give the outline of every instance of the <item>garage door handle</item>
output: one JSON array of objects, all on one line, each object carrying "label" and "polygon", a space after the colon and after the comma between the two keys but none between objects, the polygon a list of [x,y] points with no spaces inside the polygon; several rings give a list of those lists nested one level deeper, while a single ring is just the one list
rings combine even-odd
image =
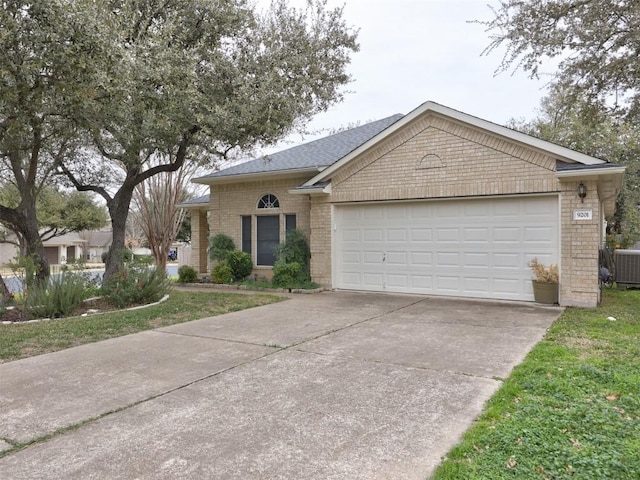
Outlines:
[{"label": "garage door handle", "polygon": [[383,253],[382,263],[383,262],[387,261],[386,260],[386,253]]}]

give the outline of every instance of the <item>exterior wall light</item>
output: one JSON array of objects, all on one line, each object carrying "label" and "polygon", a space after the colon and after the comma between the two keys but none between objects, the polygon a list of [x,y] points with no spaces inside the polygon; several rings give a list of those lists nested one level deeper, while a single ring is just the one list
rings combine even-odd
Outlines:
[{"label": "exterior wall light", "polygon": [[582,202],[584,202],[584,198],[586,197],[587,193],[587,189],[586,185],[582,182],[579,183],[577,191],[578,195]]}]

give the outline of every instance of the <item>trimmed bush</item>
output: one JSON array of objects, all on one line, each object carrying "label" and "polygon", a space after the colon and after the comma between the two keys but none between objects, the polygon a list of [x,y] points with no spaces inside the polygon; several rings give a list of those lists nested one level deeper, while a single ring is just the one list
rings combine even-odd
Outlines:
[{"label": "trimmed bush", "polygon": [[183,265],[178,268],[178,283],[195,283],[197,280],[197,274],[196,270],[192,267],[187,265]]},{"label": "trimmed bush", "polygon": [[285,242],[276,248],[276,255],[279,262],[286,264],[298,263],[302,269],[304,276],[303,282],[310,279],[309,270],[310,248],[306,237],[302,231],[298,229],[294,229],[287,232],[287,233]]},{"label": "trimmed bush", "polygon": [[227,253],[225,260],[226,260],[231,268],[232,272],[233,281],[240,282],[250,275],[253,269],[253,262],[251,257],[248,253],[236,250],[234,250]]},{"label": "trimmed bush", "polygon": [[272,282],[274,286],[282,288],[296,288],[301,286],[307,280],[307,276],[301,264],[297,262],[283,263],[285,262],[277,262],[273,269],[273,278]]},{"label": "trimmed bush", "polygon": [[211,275],[213,282],[217,284],[227,284],[231,283],[233,273],[232,269],[227,260],[223,260],[218,262],[218,263],[214,268]]},{"label": "trimmed bush", "polygon": [[220,261],[226,259],[228,253],[235,250],[235,244],[232,238],[225,234],[220,233],[210,238],[209,243],[209,256],[211,260],[216,261]]}]

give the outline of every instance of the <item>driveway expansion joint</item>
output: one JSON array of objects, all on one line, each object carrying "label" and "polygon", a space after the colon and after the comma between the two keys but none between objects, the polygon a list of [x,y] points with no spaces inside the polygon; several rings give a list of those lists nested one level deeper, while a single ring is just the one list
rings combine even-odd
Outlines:
[{"label": "driveway expansion joint", "polygon": [[[179,332],[172,332],[160,330],[155,329],[151,331],[163,334],[180,336],[182,337],[221,341],[240,344],[254,346],[259,346],[272,348],[279,349],[286,348],[284,347],[271,344],[259,343],[245,341],[226,338],[212,336],[206,335],[200,335],[190,334]],[[164,326],[159,328],[165,328]]]}]

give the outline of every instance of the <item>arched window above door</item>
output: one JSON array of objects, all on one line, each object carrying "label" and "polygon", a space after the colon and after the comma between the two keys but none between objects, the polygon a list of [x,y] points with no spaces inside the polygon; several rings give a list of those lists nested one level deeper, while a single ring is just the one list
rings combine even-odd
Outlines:
[{"label": "arched window above door", "polygon": [[260,198],[257,207],[259,209],[274,209],[280,207],[278,198],[274,195],[270,194],[267,194]]}]

